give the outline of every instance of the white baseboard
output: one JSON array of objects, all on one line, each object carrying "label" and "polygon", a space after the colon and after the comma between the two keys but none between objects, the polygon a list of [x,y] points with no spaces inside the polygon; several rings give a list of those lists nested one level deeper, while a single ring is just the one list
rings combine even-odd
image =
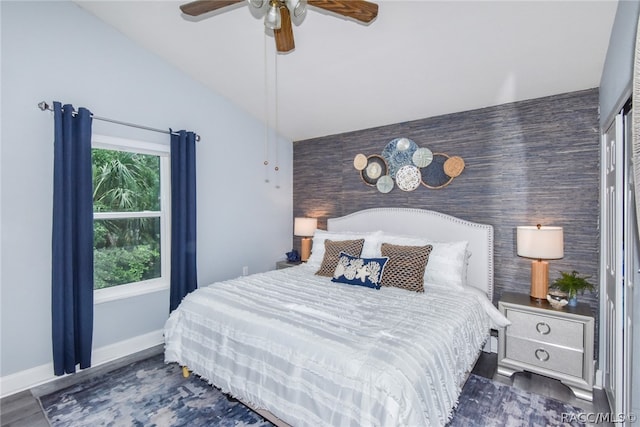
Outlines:
[{"label": "white baseboard", "polygon": [[[595,374],[594,375],[594,387],[599,388],[603,388],[604,380],[603,375],[603,371],[599,369],[594,369]],[[595,362],[594,360],[594,364],[595,366]]]},{"label": "white baseboard", "polygon": [[484,346],[483,351],[489,353],[497,353],[498,345],[498,341],[497,337],[493,336],[491,336],[487,341]]},{"label": "white baseboard", "polygon": [[[158,330],[152,332],[93,350],[92,357],[92,366],[96,366],[145,350],[163,343],[163,330]],[[0,397],[4,397],[51,381],[62,377],[53,375],[53,362],[5,376],[0,378]]]}]

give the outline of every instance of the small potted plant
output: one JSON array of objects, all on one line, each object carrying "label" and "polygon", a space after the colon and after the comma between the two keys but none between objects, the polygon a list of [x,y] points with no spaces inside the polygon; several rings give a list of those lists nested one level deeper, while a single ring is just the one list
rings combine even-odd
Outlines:
[{"label": "small potted plant", "polygon": [[593,284],[586,280],[592,276],[582,276],[575,270],[570,273],[560,271],[560,277],[553,282],[552,287],[566,293],[568,298],[568,306],[575,306],[577,303],[577,293],[583,294],[585,290],[593,291],[595,288]]}]

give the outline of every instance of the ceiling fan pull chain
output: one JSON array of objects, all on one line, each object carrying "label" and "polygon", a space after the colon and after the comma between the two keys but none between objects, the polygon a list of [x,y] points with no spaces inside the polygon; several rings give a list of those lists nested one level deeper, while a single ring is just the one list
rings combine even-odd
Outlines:
[{"label": "ceiling fan pull chain", "polygon": [[278,156],[279,146],[278,142],[279,140],[279,107],[278,90],[279,86],[278,73],[278,56],[277,52],[274,56],[275,85],[274,89],[275,111],[275,130],[274,134],[275,160],[275,188],[280,190],[279,177],[279,154]]},{"label": "ceiling fan pull chain", "polygon": [[275,137],[274,141],[275,149],[275,171],[278,172],[279,170],[278,149],[279,127],[279,100],[278,91],[279,87],[278,72],[278,56],[276,53],[274,61],[275,81],[274,89],[275,111]]},{"label": "ceiling fan pull chain", "polygon": [[268,167],[269,163],[268,159],[269,155],[269,146],[268,142],[269,138],[269,123],[268,116],[269,118],[268,103],[268,89],[267,66],[267,52],[266,54],[267,46],[267,37],[265,32],[263,40],[264,40],[263,53],[264,75],[264,107],[265,115],[264,138],[264,157],[265,183],[269,183],[269,169]]}]

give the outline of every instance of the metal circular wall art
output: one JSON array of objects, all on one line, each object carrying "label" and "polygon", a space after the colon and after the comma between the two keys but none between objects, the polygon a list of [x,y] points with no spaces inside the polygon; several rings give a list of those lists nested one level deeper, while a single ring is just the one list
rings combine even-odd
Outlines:
[{"label": "metal circular wall art", "polygon": [[425,187],[432,189],[439,189],[448,185],[453,178],[445,173],[444,166],[445,162],[449,159],[449,155],[438,153],[434,155],[433,160],[430,165],[425,168],[421,169],[422,183]]},{"label": "metal circular wall art", "polygon": [[380,177],[377,182],[376,185],[377,188],[380,193],[388,193],[392,190],[394,186],[394,182],[392,178],[388,175],[383,175],[385,176]]},{"label": "metal circular wall art", "polygon": [[368,160],[366,156],[363,154],[357,154],[354,159],[353,163],[356,170],[363,170],[367,165]]},{"label": "metal circular wall art", "polygon": [[442,153],[433,153],[431,149],[424,147],[420,147],[411,139],[404,137],[398,137],[388,142],[382,151],[381,155],[371,155],[357,154],[353,160],[354,168],[359,171],[362,179],[367,185],[376,187],[380,193],[389,193],[396,186],[403,191],[415,191],[421,184],[428,189],[440,189],[446,187],[455,178],[461,175],[465,167],[465,161],[460,156],[452,156]]},{"label": "metal circular wall art", "polygon": [[452,156],[445,161],[443,166],[445,174],[446,174],[452,178],[454,178],[460,175],[464,169],[465,165],[464,161],[461,157],[457,156]]},{"label": "metal circular wall art", "polygon": [[427,148],[419,148],[413,153],[412,160],[414,165],[420,168],[428,166],[432,162],[433,158],[433,154],[431,150]]},{"label": "metal circular wall art", "polygon": [[407,138],[395,138],[386,145],[382,152],[382,156],[386,161],[389,167],[389,175],[394,179],[398,170],[403,166],[408,165],[412,165],[412,159],[413,155],[418,148],[417,144],[413,141]]},{"label": "metal circular wall art", "polygon": [[378,180],[382,176],[387,175],[388,171],[388,167],[384,159],[379,155],[372,155],[367,158],[367,163],[365,167],[360,171],[362,180],[368,185],[375,186]]},{"label": "metal circular wall art", "polygon": [[412,191],[416,189],[420,185],[421,181],[421,176],[419,168],[415,166],[411,165],[407,165],[402,167],[397,171],[396,176],[396,181],[398,188],[404,191]]}]

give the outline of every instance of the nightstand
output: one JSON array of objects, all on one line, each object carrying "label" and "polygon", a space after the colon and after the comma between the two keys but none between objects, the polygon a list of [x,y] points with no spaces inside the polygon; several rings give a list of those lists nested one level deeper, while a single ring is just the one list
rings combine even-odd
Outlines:
[{"label": "nightstand", "polygon": [[291,262],[284,260],[282,261],[280,261],[276,262],[276,268],[277,270],[287,268],[296,266],[301,264],[301,262]]},{"label": "nightstand", "polygon": [[504,293],[498,305],[499,310],[511,321],[511,325],[499,330],[498,373],[507,376],[519,371],[528,371],[557,379],[570,388],[578,398],[593,401],[593,390],[594,319],[588,304],[580,303],[575,307],[565,307],[561,309],[555,309],[546,301],[538,302],[530,299],[529,295],[514,293]]}]

